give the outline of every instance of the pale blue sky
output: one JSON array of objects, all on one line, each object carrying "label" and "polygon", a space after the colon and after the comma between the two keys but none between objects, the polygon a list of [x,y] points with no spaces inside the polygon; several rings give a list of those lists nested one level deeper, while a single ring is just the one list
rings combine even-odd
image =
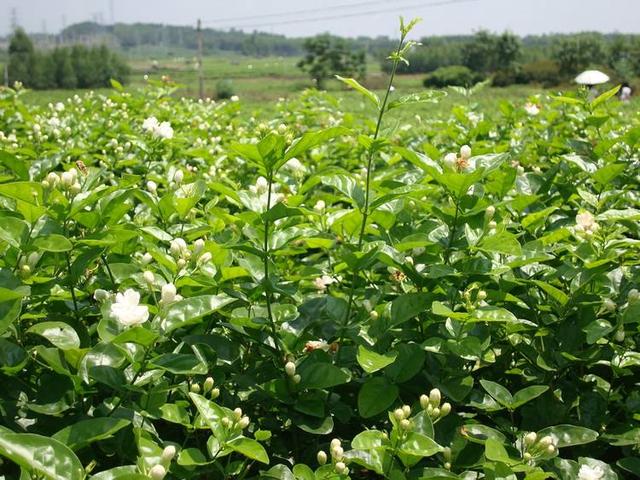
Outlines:
[{"label": "pale blue sky", "polygon": [[[12,7],[16,9],[18,24],[32,32],[39,31],[57,32],[65,21],[67,25],[100,16],[104,22],[110,22],[112,16],[118,22],[148,22],[193,25],[199,16],[211,27],[236,27],[251,31],[255,29],[292,36],[305,36],[327,31],[344,36],[371,35],[393,35],[397,30],[397,16],[401,14],[407,17],[420,16],[425,20],[416,30],[416,36],[432,34],[467,34],[482,28],[498,31],[510,30],[518,34],[587,31],[640,33],[640,0],[383,0],[103,0],[0,0],[0,34],[6,34],[10,28]],[[297,12],[312,10],[312,12],[278,16],[283,12]],[[221,23],[220,18],[233,18]]]}]

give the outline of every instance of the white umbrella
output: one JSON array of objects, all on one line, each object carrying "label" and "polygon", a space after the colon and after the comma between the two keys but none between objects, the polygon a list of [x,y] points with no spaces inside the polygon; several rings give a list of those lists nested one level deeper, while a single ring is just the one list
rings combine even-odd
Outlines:
[{"label": "white umbrella", "polygon": [[609,76],[602,72],[597,70],[587,70],[578,75],[575,79],[576,83],[584,85],[596,85],[605,83],[609,81]]}]

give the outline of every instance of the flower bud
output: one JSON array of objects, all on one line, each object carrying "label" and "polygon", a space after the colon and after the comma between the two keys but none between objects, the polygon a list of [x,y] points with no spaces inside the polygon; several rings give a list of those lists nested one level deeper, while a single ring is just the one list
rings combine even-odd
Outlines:
[{"label": "flower bud", "polygon": [[421,408],[426,409],[429,404],[429,396],[425,394],[424,394],[420,396],[420,402]]},{"label": "flower bud", "polygon": [[525,452],[523,455],[523,460],[527,461],[527,462],[531,460],[532,459],[532,455],[528,452]]},{"label": "flower bud", "polygon": [[457,161],[457,157],[455,153],[448,153],[444,158],[444,163],[448,168],[453,169],[455,168]]},{"label": "flower bud", "polygon": [[179,268],[184,268],[186,265],[186,260],[182,258],[180,258],[176,263]]},{"label": "flower bud", "polygon": [[432,416],[436,418],[440,417],[441,413],[441,411],[439,407],[434,407],[431,413],[431,417]]},{"label": "flower bud", "polygon": [[404,417],[407,418],[411,415],[411,409],[409,405],[403,405],[402,408],[403,414],[404,412]]},{"label": "flower bud", "polygon": [[295,384],[299,384],[301,381],[301,375],[297,374],[295,374],[292,378],[293,383]]},{"label": "flower bud", "polygon": [[451,468],[451,463],[449,462],[445,462],[444,464],[444,468],[448,470],[452,469]]},{"label": "flower bud", "polygon": [[477,294],[477,299],[480,301],[482,301],[486,299],[487,298],[487,294],[486,291],[482,290],[479,290]]},{"label": "flower bud", "polygon": [[554,454],[556,450],[556,449],[555,445],[552,444],[547,446],[547,453],[550,454]]},{"label": "flower bud", "polygon": [[145,265],[150,263],[153,259],[152,255],[148,252],[146,252],[142,257],[142,263],[145,264]]},{"label": "flower bud", "polygon": [[525,445],[529,446],[534,444],[536,442],[537,438],[537,434],[534,432],[530,432],[525,435],[524,440]]},{"label": "flower bud", "polygon": [[164,305],[171,303],[176,299],[177,290],[174,284],[169,283],[162,286],[161,291],[161,298],[160,302]]},{"label": "flower bud", "polygon": [[404,430],[410,430],[411,426],[411,422],[407,419],[402,419],[400,422],[400,427]]},{"label": "flower bud", "polygon": [[317,452],[317,460],[320,466],[321,465],[325,465],[327,462],[328,458],[327,453],[321,450]]},{"label": "flower bud", "polygon": [[199,261],[202,264],[210,262],[212,259],[212,254],[209,252],[205,252],[200,256]]},{"label": "flower bud", "polygon": [[404,411],[400,408],[399,408],[394,411],[394,415],[395,419],[399,421],[405,418]]},{"label": "flower bud", "polygon": [[317,212],[322,212],[326,207],[326,205],[324,201],[322,200],[318,200],[314,206],[314,210]]},{"label": "flower bud", "polygon": [[619,342],[623,342],[625,339],[625,332],[623,328],[618,328],[620,329],[616,330],[614,337],[615,340]]},{"label": "flower bud", "polygon": [[250,423],[250,421],[249,417],[245,416],[243,416],[238,422],[238,426],[240,429],[244,429],[248,427]]},{"label": "flower bud", "polygon": [[448,415],[451,411],[451,404],[447,402],[444,402],[440,408],[440,416],[443,417]]},{"label": "flower bud", "polygon": [[200,385],[197,383],[193,383],[190,388],[190,391],[197,394],[200,393],[201,389]]},{"label": "flower bud", "polygon": [[153,272],[149,271],[145,271],[143,274],[144,279],[146,283],[151,284],[153,284],[155,280],[155,276],[154,276]]},{"label": "flower bud", "polygon": [[447,461],[451,461],[452,457],[452,452],[450,447],[444,447],[443,452],[443,456],[446,462]]},{"label": "flower bud", "polygon": [[377,311],[373,310],[369,313],[369,315],[372,320],[377,320],[379,317],[379,315]]},{"label": "flower bud", "polygon": [[341,446],[339,446],[332,449],[332,455],[336,460],[340,460],[343,458],[344,450]]},{"label": "flower bud", "polygon": [[464,160],[471,158],[472,153],[471,148],[467,145],[463,145],[460,149],[460,155]]},{"label": "flower bud", "polygon": [[212,389],[214,385],[214,380],[211,376],[207,377],[203,383],[203,390],[205,394],[212,390]]},{"label": "flower bud", "polygon": [[149,475],[152,480],[163,480],[166,475],[166,471],[165,467],[159,464],[151,468],[149,472]]},{"label": "flower bud", "polygon": [[213,388],[211,391],[210,397],[214,400],[219,397],[220,393],[220,392],[219,388]]},{"label": "flower bud", "polygon": [[25,275],[29,275],[31,273],[31,269],[28,264],[23,264],[21,267],[21,273]]},{"label": "flower bud", "polygon": [[296,371],[296,364],[290,361],[285,364],[285,370],[286,374],[290,377],[294,376]]},{"label": "flower bud", "polygon": [[636,289],[631,289],[628,293],[627,299],[629,302],[633,302],[637,301],[640,297],[640,292]]},{"label": "flower bud", "polygon": [[345,463],[340,461],[335,464],[335,469],[338,474],[345,474],[347,469]]},{"label": "flower bud", "polygon": [[243,413],[241,408],[238,407],[233,410],[233,413],[236,420],[237,421],[241,419]]},{"label": "flower bud", "polygon": [[494,206],[490,205],[485,210],[485,217],[487,220],[491,220],[494,217],[495,213],[496,210]]},{"label": "flower bud", "polygon": [[335,438],[333,438],[330,443],[330,447],[333,449],[341,446],[341,442],[339,439]]},{"label": "flower bud", "polygon": [[184,174],[182,170],[176,170],[175,174],[174,172],[173,180],[177,185],[181,184],[184,178]]},{"label": "flower bud", "polygon": [[488,223],[488,227],[493,230],[496,229],[497,225],[497,223],[493,220]]},{"label": "flower bud", "polygon": [[609,298],[605,298],[602,303],[602,307],[605,311],[610,312],[612,312],[616,310],[616,304],[613,300]]},{"label": "flower bud", "polygon": [[228,428],[232,425],[232,423],[230,419],[226,417],[223,417],[221,420],[223,427]]},{"label": "flower bud", "polygon": [[196,255],[200,253],[203,249],[205,245],[205,243],[203,239],[198,239],[194,242],[193,249],[193,250]]},{"label": "flower bud", "polygon": [[108,299],[110,295],[108,294],[110,293],[105,290],[101,289],[96,289],[94,293],[94,298],[95,300],[100,302],[104,301]]},{"label": "flower bud", "polygon": [[542,438],[541,438],[539,442],[540,445],[544,447],[548,447],[548,446],[553,444],[553,438],[550,436],[546,436]]},{"label": "flower bud", "polygon": [[436,407],[440,405],[441,399],[441,393],[439,389],[435,388],[430,391],[429,396],[430,402],[433,407]]},{"label": "flower bud", "polygon": [[163,462],[168,463],[172,461],[176,454],[176,447],[172,445],[168,445],[170,446],[165,447],[162,453],[161,458]]},{"label": "flower bud", "polygon": [[151,180],[146,183],[146,187],[147,189],[150,193],[155,195],[157,192],[157,185],[153,180],[152,182]]}]

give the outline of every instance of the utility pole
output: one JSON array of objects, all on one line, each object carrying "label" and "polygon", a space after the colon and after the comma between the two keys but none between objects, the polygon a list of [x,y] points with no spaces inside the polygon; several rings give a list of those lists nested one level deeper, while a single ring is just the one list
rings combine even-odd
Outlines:
[{"label": "utility pole", "polygon": [[198,69],[199,91],[199,98],[202,99],[204,98],[204,89],[203,66],[202,54],[203,52],[203,45],[202,32],[201,19],[198,19],[197,24],[197,32],[198,54]]}]

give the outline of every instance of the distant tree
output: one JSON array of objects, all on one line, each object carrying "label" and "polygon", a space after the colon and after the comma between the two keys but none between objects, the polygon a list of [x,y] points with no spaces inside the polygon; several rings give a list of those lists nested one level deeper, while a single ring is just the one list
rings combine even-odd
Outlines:
[{"label": "distant tree", "polygon": [[46,54],[35,52],[32,75],[32,83],[31,87],[35,89],[52,89],[57,87],[56,74],[56,65],[53,56],[50,54]]},{"label": "distant tree", "polygon": [[298,64],[299,68],[307,72],[316,83],[318,88],[324,88],[325,81],[335,75],[358,77],[364,77],[366,73],[366,60],[364,51],[355,51],[351,49],[345,40],[326,34],[306,39],[303,45],[306,52],[305,56]]},{"label": "distant tree", "polygon": [[495,49],[493,62],[492,66],[494,70],[505,70],[512,69],[521,56],[522,45],[520,39],[512,33],[505,32],[495,39]]},{"label": "distant tree", "polygon": [[470,69],[476,72],[481,72],[485,73],[489,72],[493,69],[495,62],[495,57],[497,40],[496,36],[484,30],[478,32],[462,47],[462,52],[463,64]]},{"label": "distant tree", "polygon": [[602,65],[607,63],[607,56],[604,43],[601,35],[593,34],[579,34],[565,37],[562,37],[555,41],[552,55],[554,59],[558,63],[561,73],[565,75],[570,75],[578,73],[591,65]]},{"label": "distant tree", "polygon": [[77,88],[78,84],[76,73],[73,66],[69,49],[65,48],[59,48],[54,50],[52,54],[56,67],[56,83],[58,88],[70,89]]},{"label": "distant tree", "polygon": [[19,28],[14,32],[9,45],[9,61],[8,66],[10,83],[12,84],[16,81],[20,81],[26,86],[32,86],[33,82],[32,78],[35,60],[33,43],[23,29]]}]

